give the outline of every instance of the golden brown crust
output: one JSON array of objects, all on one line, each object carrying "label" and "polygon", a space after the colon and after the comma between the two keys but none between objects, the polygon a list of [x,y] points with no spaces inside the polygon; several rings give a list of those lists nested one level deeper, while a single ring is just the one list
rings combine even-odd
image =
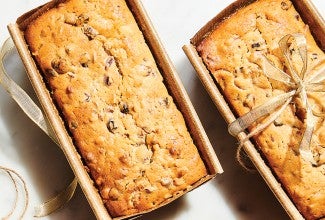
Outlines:
[{"label": "golden brown crust", "polygon": [[[259,60],[264,53],[279,69],[284,69],[284,59],[278,47],[278,41],[287,34],[302,33],[307,38],[308,50],[308,65],[311,70],[319,61],[325,59],[324,53],[316,44],[308,28],[301,19],[289,0],[260,0],[239,10],[215,28],[215,30],[198,45],[197,49],[205,64],[215,78],[227,100],[238,115],[243,115],[255,107],[264,103],[272,97],[285,92],[287,88],[280,83],[269,79],[263,74]],[[265,156],[269,164],[302,214],[308,219],[317,219],[325,216],[325,167],[324,163],[325,151],[325,140],[324,136],[325,128],[324,120],[320,119],[317,124],[312,141],[312,149],[320,154],[323,165],[315,167],[309,162],[302,159],[298,150],[303,130],[305,129],[304,116],[299,105],[299,100],[297,97],[279,118],[259,135],[255,135],[254,139]],[[312,99],[318,109],[322,109],[325,98],[322,94],[312,94]]]},{"label": "golden brown crust", "polygon": [[125,2],[121,0],[108,0],[92,1],[71,0],[61,4],[40,16],[27,27],[25,38],[38,65],[49,85],[55,101],[61,112],[77,146],[90,172],[111,215],[118,216],[134,214],[154,207],[187,188],[208,174],[205,167],[186,127],[184,120],[163,83],[163,79],[136,23]]}]

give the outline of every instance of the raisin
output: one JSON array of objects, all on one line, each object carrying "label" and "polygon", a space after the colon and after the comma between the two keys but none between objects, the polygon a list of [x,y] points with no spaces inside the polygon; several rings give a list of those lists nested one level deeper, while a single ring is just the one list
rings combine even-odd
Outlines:
[{"label": "raisin", "polygon": [[113,119],[109,119],[108,124],[107,122],[107,127],[110,132],[114,133],[114,132],[117,128]]},{"label": "raisin", "polygon": [[83,33],[87,36],[89,40],[92,40],[93,39],[99,34],[97,30],[96,30],[92,27],[88,25],[84,25],[82,29]]},{"label": "raisin", "polygon": [[104,76],[104,83],[108,86],[110,86],[112,83],[112,81],[110,77],[108,76]]},{"label": "raisin", "polygon": [[127,104],[125,103],[123,103],[120,108],[120,111],[125,114],[128,114],[129,112],[129,108]]},{"label": "raisin", "polygon": [[67,60],[62,58],[61,59],[57,58],[57,59],[52,60],[51,65],[52,67],[57,73],[62,74],[63,74],[69,71],[70,69],[69,65]]},{"label": "raisin", "polygon": [[66,93],[69,94],[71,94],[73,91],[72,87],[70,86],[69,85],[66,89]]},{"label": "raisin", "polygon": [[104,83],[108,86],[110,86],[112,83],[112,81],[110,77],[108,76],[104,76]]},{"label": "raisin", "polygon": [[114,57],[110,56],[106,59],[105,64],[105,70],[109,70],[108,69],[114,62]]},{"label": "raisin", "polygon": [[90,94],[86,93],[84,93],[86,97],[85,100],[87,102],[89,102],[91,98]]},{"label": "raisin", "polygon": [[287,10],[291,7],[291,3],[283,1],[281,3],[281,9],[286,10]]},{"label": "raisin", "polygon": [[45,74],[49,75],[53,77],[57,76],[58,75],[56,71],[54,69],[50,68],[49,68],[45,70]]},{"label": "raisin", "polygon": [[83,25],[81,24],[85,24],[89,22],[89,16],[85,14],[80,14],[82,15],[79,15],[77,19],[75,24],[78,26]]},{"label": "raisin", "polygon": [[318,54],[316,53],[312,53],[311,59],[313,60],[317,60],[318,58]]},{"label": "raisin", "polygon": [[169,107],[170,102],[168,97],[166,97],[161,100],[159,100],[159,104],[160,104],[166,107]]},{"label": "raisin", "polygon": [[250,46],[253,48],[260,47],[260,43],[256,42],[258,43],[254,43]]},{"label": "raisin", "polygon": [[78,126],[77,122],[72,121],[70,124],[70,128],[73,129],[79,128],[78,127]]}]

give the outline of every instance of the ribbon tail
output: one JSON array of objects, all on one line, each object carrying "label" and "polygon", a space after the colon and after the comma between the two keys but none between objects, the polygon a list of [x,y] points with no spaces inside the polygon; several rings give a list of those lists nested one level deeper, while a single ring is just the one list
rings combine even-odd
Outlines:
[{"label": "ribbon tail", "polygon": [[275,97],[274,97],[267,102],[253,109],[244,115],[229,124],[228,128],[228,132],[232,135],[236,137],[236,136],[250,126],[260,118],[268,114],[277,108],[282,105],[289,99],[295,94],[295,90],[292,91],[287,93],[281,94]]},{"label": "ribbon tail", "polygon": [[74,194],[77,186],[77,178],[75,177],[74,179],[66,189],[62,191],[57,195],[51,199],[44,203],[36,207],[35,208],[34,217],[41,217],[46,216],[57,210],[61,208],[70,201],[70,200]]},{"label": "ribbon tail", "polygon": [[306,127],[302,139],[300,143],[299,150],[300,154],[303,158],[311,163],[316,166],[317,164],[313,156],[313,154],[310,148],[312,136],[314,131],[315,123],[314,117],[312,112],[307,103],[307,116],[306,121],[307,119]]},{"label": "ribbon tail", "polygon": [[262,131],[278,118],[282,113],[288,105],[292,99],[293,98],[291,98],[286,101],[286,102],[281,108],[272,114],[266,121],[259,125],[252,131],[240,142],[240,146],[244,144],[247,141],[253,136],[260,133]]}]

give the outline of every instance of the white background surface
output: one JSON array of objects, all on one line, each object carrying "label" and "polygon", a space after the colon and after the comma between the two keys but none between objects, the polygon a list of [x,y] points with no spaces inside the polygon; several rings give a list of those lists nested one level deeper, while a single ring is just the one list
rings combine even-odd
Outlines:
[{"label": "white background surface", "polygon": [[[151,219],[207,219],[245,219],[249,220],[260,219],[289,219],[289,218],[258,173],[249,173],[239,166],[235,158],[236,140],[227,134],[226,125],[201,84],[187,58],[181,48],[184,44],[188,44],[190,39],[203,25],[231,2],[231,0],[202,0],[198,1],[190,0],[143,0],[144,5],[166,49],[176,68],[198,114],[223,167],[225,172],[214,179],[182,197],[171,204],[139,218],[144,220]],[[30,200],[27,214],[24,219],[33,219],[33,207],[46,200],[65,187],[72,179],[73,175],[61,151],[36,127],[32,123],[9,97],[4,90],[0,87],[0,165],[14,169],[22,175],[27,184]],[[27,11],[46,2],[46,0],[8,0],[0,8],[0,44],[9,36],[6,25],[15,22],[16,18]],[[78,186],[76,194],[64,208],[42,219],[94,219],[92,211]],[[10,181],[4,174],[0,172],[0,217],[7,213],[14,199],[14,189],[9,185]],[[26,90],[32,91],[24,72],[23,67],[17,54],[13,54],[7,62],[7,68]],[[325,5],[323,0],[313,0],[320,13],[325,16]]]}]

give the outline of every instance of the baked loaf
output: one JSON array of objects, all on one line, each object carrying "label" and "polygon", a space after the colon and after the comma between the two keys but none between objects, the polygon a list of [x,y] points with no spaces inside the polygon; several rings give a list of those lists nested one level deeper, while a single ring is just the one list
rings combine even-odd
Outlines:
[{"label": "baked loaf", "polygon": [[207,175],[207,170],[188,131],[183,117],[168,92],[154,59],[132,14],[123,0],[72,0],[64,2],[45,12],[30,23],[24,33],[27,43],[39,69],[44,76],[56,104],[89,171],[111,216],[122,216],[129,215],[153,208],[175,195],[185,190],[199,180]]},{"label": "baked loaf", "polygon": [[[299,33],[303,34],[307,38],[308,60],[308,70],[312,69],[321,61],[325,59],[324,53],[316,44],[307,26],[303,21],[291,2],[287,0],[259,0],[249,5],[239,9],[232,15],[219,24],[198,44],[196,48],[204,63],[216,81],[227,101],[237,116],[241,116],[256,107],[263,104],[272,97],[288,91],[288,87],[277,81],[268,78],[263,72],[261,59],[264,55],[280,69],[286,71],[283,55],[278,45],[279,40],[285,35]],[[268,163],[302,214],[308,219],[319,219],[325,217],[325,120],[319,117],[312,138],[312,150],[318,160],[319,166],[314,166],[308,161],[304,160],[299,153],[299,146],[305,126],[306,113],[302,108],[300,98],[295,97],[293,101],[277,119],[265,131],[252,137]],[[317,112],[324,109],[325,97],[322,93],[314,93],[309,95],[309,99]],[[302,68],[297,56],[292,58],[297,68]]]}]

